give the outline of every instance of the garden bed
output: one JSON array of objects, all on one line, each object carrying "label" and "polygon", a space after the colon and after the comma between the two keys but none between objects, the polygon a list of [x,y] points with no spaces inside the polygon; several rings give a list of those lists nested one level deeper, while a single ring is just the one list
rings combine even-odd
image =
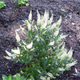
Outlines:
[{"label": "garden bed", "polygon": [[[71,68],[71,70],[67,72],[64,72],[61,76],[56,78],[55,80],[79,80],[80,78],[80,1],[78,0],[29,0],[29,4],[30,4],[28,7],[24,5],[20,6],[17,5],[17,3],[13,3],[13,1],[9,2],[11,1],[4,0],[6,3],[6,7],[5,7],[1,9],[0,10],[0,80],[1,80],[2,74],[8,75],[10,74],[14,75],[14,74],[19,71],[18,70],[25,66],[18,64],[20,63],[15,63],[9,60],[7,60],[3,57],[6,55],[5,50],[6,50],[10,51],[12,48],[17,47],[18,44],[17,43],[15,37],[15,30],[19,28],[20,25],[23,25],[23,20],[29,19],[28,18],[28,16],[30,12],[31,9],[33,14],[33,20],[34,18],[36,22],[37,17],[37,13],[36,10],[38,9],[41,15],[43,15],[45,10],[49,10],[50,14],[54,14],[54,22],[58,20],[60,16],[62,16],[62,20],[61,27],[62,25],[61,32],[65,33],[63,34],[68,34],[68,36],[65,40],[66,45],[65,45],[68,50],[69,50],[71,46],[73,50],[73,57],[76,61],[77,59],[77,64]],[[78,72],[75,77],[73,74],[75,73],[75,67],[78,71]],[[23,34],[20,33],[21,38],[25,37],[23,35]],[[66,11],[61,11],[64,9]]]}]

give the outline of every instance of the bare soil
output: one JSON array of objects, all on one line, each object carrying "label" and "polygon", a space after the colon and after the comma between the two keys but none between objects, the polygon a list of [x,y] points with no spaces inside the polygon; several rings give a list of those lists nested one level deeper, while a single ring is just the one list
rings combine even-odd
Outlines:
[{"label": "bare soil", "polygon": [[[61,15],[62,17],[62,22],[61,26],[62,26],[61,32],[65,33],[63,34],[68,34],[68,36],[65,40],[66,45],[65,45],[68,50],[69,50],[71,46],[73,50],[73,57],[76,61],[77,59],[77,64],[71,68],[71,70],[67,72],[65,71],[61,76],[56,78],[55,80],[80,80],[80,0],[29,0],[29,4],[30,4],[28,7],[24,5],[20,6],[17,5],[17,3],[15,3],[12,1],[6,0],[2,0],[6,2],[6,7],[5,7],[1,9],[0,10],[0,80],[2,80],[2,74],[8,75],[11,74],[13,75],[18,72],[18,70],[22,68],[23,66],[24,68],[23,64],[22,67],[19,63],[15,63],[12,61],[5,59],[4,56],[8,54],[5,53],[5,49],[6,50],[10,51],[12,48],[17,47],[18,44],[17,43],[15,37],[15,30],[19,28],[20,25],[23,25],[23,20],[29,19],[28,18],[28,16],[31,9],[33,13],[33,19],[37,20],[37,18],[36,14],[37,16],[36,10],[38,9],[41,15],[43,15],[45,10],[49,10],[50,14],[54,14],[54,20],[53,20],[54,22],[58,20]],[[23,34],[21,33],[20,34],[20,35],[23,39]],[[66,12],[61,11],[61,9],[64,9]],[[76,68],[78,72],[76,73],[75,72],[75,68]],[[75,76],[72,74],[77,74]]]}]

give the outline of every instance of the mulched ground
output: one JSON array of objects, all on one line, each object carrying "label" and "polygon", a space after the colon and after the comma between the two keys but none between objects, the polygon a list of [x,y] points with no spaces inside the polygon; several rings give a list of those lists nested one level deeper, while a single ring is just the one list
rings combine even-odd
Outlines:
[{"label": "mulched ground", "polygon": [[[24,20],[28,19],[28,16],[31,9],[33,13],[33,19],[37,20],[37,18],[36,14],[37,16],[36,10],[38,9],[41,15],[43,15],[45,10],[49,10],[50,14],[54,14],[54,22],[58,20],[61,15],[62,17],[62,22],[61,26],[62,26],[61,32],[65,33],[63,34],[68,34],[68,36],[65,40],[66,45],[65,45],[68,50],[69,50],[71,46],[73,50],[73,58],[77,60],[78,63],[74,66],[72,67],[70,71],[66,72],[64,72],[61,76],[56,78],[55,80],[80,80],[80,0],[29,0],[29,4],[31,4],[27,7],[23,5],[24,6],[18,6],[17,3],[13,3],[13,1],[10,2],[9,0],[2,0],[6,2],[6,7],[5,7],[2,9],[0,9],[0,80],[1,80],[2,74],[8,75],[10,74],[14,75],[17,71],[23,67],[22,65],[21,67],[19,63],[15,63],[9,60],[7,60],[3,57],[6,55],[5,50],[11,51],[10,50],[18,45],[16,42],[15,37],[15,30],[19,28],[20,25],[24,25],[23,24],[22,20]],[[77,72],[75,77],[73,74],[75,73],[75,67],[78,71],[78,74]],[[61,11],[61,9],[64,9],[66,12]],[[23,34],[20,33],[20,34],[23,39]]]}]

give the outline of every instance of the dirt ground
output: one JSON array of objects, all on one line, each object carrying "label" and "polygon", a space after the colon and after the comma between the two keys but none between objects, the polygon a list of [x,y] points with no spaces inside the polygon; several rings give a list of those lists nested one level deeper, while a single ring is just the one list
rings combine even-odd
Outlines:
[{"label": "dirt ground", "polygon": [[[61,15],[62,17],[62,22],[61,26],[62,26],[61,32],[65,33],[63,34],[68,34],[68,36],[65,40],[66,45],[65,45],[68,50],[69,50],[71,46],[73,50],[73,57],[76,61],[77,59],[77,64],[71,68],[71,70],[67,72],[64,72],[61,76],[56,78],[55,80],[80,80],[80,0],[29,0],[29,4],[31,4],[27,7],[23,5],[24,6],[18,6],[16,2],[15,4],[13,1],[6,0],[2,0],[6,2],[6,7],[5,7],[2,9],[0,9],[0,80],[1,80],[2,74],[8,75],[10,74],[14,75],[17,71],[23,67],[25,66],[20,66],[20,64],[19,63],[15,63],[9,60],[7,60],[3,57],[6,55],[5,50],[11,51],[10,50],[18,45],[16,42],[15,37],[15,30],[19,28],[20,25],[23,25],[23,20],[29,19],[28,18],[28,16],[31,9],[33,13],[33,19],[37,20],[37,18],[36,14],[37,16],[36,10],[38,9],[41,15],[43,15],[45,10],[49,10],[50,14],[54,14],[54,20],[53,20],[54,22],[58,20]],[[76,74],[75,72],[75,68],[76,68],[78,72]],[[62,8],[63,10],[64,8],[65,12],[61,11]],[[20,32],[21,37],[23,37],[23,36]],[[73,75],[74,74],[76,75]]]}]

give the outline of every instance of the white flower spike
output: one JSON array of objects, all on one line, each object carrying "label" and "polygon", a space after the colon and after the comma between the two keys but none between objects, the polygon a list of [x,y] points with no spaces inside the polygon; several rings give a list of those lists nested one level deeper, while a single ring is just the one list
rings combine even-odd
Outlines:
[{"label": "white flower spike", "polygon": [[6,50],[5,52],[9,55],[7,56],[11,56],[11,53]]},{"label": "white flower spike", "polygon": [[18,46],[16,50],[12,49],[11,51],[15,53],[16,54],[20,54],[20,50]]},{"label": "white flower spike", "polygon": [[52,42],[50,42],[49,45],[50,46],[54,45],[54,41]]},{"label": "white flower spike", "polygon": [[29,32],[31,29],[31,25],[28,20],[27,23]]},{"label": "white flower spike", "polygon": [[33,42],[32,42],[26,46],[28,47],[26,48],[31,49],[33,45]]},{"label": "white flower spike", "polygon": [[32,19],[32,11],[30,11],[29,18],[28,18],[30,22]]},{"label": "white flower spike", "polygon": [[17,42],[20,42],[20,38],[16,30],[16,38]]}]

